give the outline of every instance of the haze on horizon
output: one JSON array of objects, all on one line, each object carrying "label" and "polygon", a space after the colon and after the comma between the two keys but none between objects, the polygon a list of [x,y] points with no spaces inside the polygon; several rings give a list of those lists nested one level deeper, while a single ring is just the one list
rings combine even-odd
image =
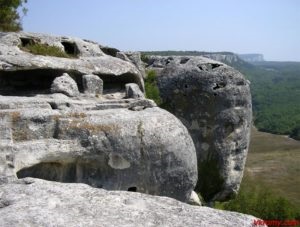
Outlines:
[{"label": "haze on horizon", "polygon": [[213,1],[193,0],[165,0],[161,1],[155,0],[91,0],[87,1],[77,0],[28,0],[28,14],[23,19],[23,31],[48,33],[58,35],[66,35],[75,36],[96,41],[104,45],[112,46],[124,50],[140,51],[177,50],[218,51],[228,51],[241,54],[252,53],[260,53],[264,55],[265,60],[274,61],[300,61],[300,28],[299,24],[300,18],[300,0],[217,0]]}]

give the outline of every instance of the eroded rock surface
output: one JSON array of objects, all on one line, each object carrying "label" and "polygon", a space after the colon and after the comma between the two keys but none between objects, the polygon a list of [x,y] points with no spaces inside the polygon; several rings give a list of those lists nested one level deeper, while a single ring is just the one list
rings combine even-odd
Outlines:
[{"label": "eroded rock surface", "polygon": [[78,96],[79,94],[78,86],[77,85],[75,81],[66,73],[63,74],[63,75],[54,79],[51,85],[51,93],[62,93],[66,95],[71,97]]},{"label": "eroded rock surface", "polygon": [[133,83],[130,83],[125,85],[126,91],[126,97],[129,98],[134,98],[136,99],[145,98],[144,94],[143,93],[140,89],[138,85]]},{"label": "eroded rock surface", "polygon": [[[56,37],[38,34],[20,33],[1,33],[0,38],[0,133],[0,182],[8,182],[12,179],[28,177],[33,177],[54,181],[74,183],[85,183],[94,187],[112,190],[125,190],[172,197],[187,203],[197,182],[197,161],[193,142],[186,128],[174,115],[157,107],[153,101],[144,98],[143,89],[143,78],[140,72],[128,58],[120,59],[121,52],[117,49],[101,46],[93,42],[67,37]],[[73,58],[44,56],[36,55],[23,51],[28,44],[38,43],[59,47]]]},{"label": "eroded rock surface", "polygon": [[237,193],[243,174],[249,143],[251,119],[252,115],[251,106],[251,97],[249,83],[242,74],[230,67],[220,62],[202,57],[164,57],[154,56],[149,59],[150,67],[154,69],[159,73],[158,82],[161,97],[164,103],[164,107],[179,118],[188,129],[193,139],[197,151],[199,179],[197,187],[206,201],[226,200]]},{"label": "eroded rock surface", "polygon": [[[31,33],[19,32],[21,33],[0,33],[0,78],[7,77],[12,79],[6,82],[5,86],[0,86],[0,90],[6,89],[7,93],[10,91],[12,92],[14,87],[31,86],[31,90],[36,87],[34,81],[40,80],[42,82],[47,83],[49,79],[52,82],[55,77],[60,76],[64,73],[68,73],[70,76],[74,77],[80,89],[82,88],[81,76],[91,74],[97,75],[107,84],[111,83],[116,84],[135,83],[139,85],[141,90],[144,91],[143,78],[142,74],[132,62],[123,60],[117,57],[112,54],[112,48],[106,48],[94,42],[70,37],[62,37]],[[72,57],[68,58],[45,56],[32,54],[23,50],[30,43],[35,43],[58,47],[64,52]],[[0,85],[4,83],[0,81]],[[115,49],[117,53],[119,51]]]},{"label": "eroded rock surface", "polygon": [[85,94],[94,95],[102,95],[103,93],[103,80],[98,77],[100,76],[92,75],[84,75],[82,79],[83,79],[83,86],[84,92]]},{"label": "eroded rock surface", "polygon": [[[5,142],[0,143],[1,177],[33,177],[62,182],[76,182],[86,183],[95,187],[113,190],[132,190],[157,195],[169,196],[183,201],[187,201],[197,181],[196,156],[193,142],[186,129],[177,118],[166,111],[154,106],[153,102],[145,100],[149,106],[132,99],[100,101],[94,100],[75,100],[55,95],[54,96],[28,97],[0,97],[0,116],[7,133],[0,135]],[[143,106],[138,112],[130,109],[139,106]]]},{"label": "eroded rock surface", "polygon": [[165,197],[152,196],[144,194],[120,191],[109,191],[93,188],[87,185],[81,184],[70,184],[53,182],[36,179],[32,179],[26,178],[13,183],[0,185],[0,222],[2,227],[19,226],[68,226],[72,227],[85,226],[107,227],[112,226],[130,226],[134,227],[155,226],[191,227],[198,226],[237,226],[250,227],[254,226],[254,221],[259,219],[252,216],[232,212],[217,210],[205,207],[193,206]]}]

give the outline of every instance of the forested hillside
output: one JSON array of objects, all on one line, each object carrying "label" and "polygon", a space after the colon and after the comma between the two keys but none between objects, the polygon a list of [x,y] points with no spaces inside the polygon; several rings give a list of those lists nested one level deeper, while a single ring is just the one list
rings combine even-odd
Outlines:
[{"label": "forested hillside", "polygon": [[254,68],[244,68],[238,69],[246,75],[251,82],[251,86],[253,99],[253,105],[255,116],[255,126],[262,131],[265,131],[277,134],[289,134],[295,137],[299,137],[298,132],[300,128],[300,62],[257,62]]},{"label": "forested hillside", "polygon": [[251,82],[251,87],[253,103],[254,117],[255,126],[260,130],[276,134],[287,134],[296,139],[300,139],[300,62],[273,62],[263,61],[250,64],[242,60],[235,54],[228,52],[222,52],[214,53],[191,51],[157,51],[155,52],[144,52],[144,54],[163,55],[184,55],[203,56],[215,58],[218,55],[227,55],[228,57],[215,59],[228,64],[242,72]]}]

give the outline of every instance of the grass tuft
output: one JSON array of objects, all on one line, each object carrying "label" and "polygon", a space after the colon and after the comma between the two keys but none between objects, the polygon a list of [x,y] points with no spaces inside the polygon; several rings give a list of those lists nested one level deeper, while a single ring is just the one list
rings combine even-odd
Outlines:
[{"label": "grass tuft", "polygon": [[68,54],[63,51],[58,47],[54,46],[50,46],[46,44],[38,43],[30,43],[23,47],[20,47],[21,50],[37,55],[50,56],[65,58],[75,58],[76,56]]},{"label": "grass tuft", "polygon": [[145,80],[145,84],[146,98],[151,99],[155,101],[157,105],[161,105],[162,103],[162,101],[160,95],[159,89],[157,85],[157,75],[155,71],[154,70],[151,70],[147,71],[147,76]]}]

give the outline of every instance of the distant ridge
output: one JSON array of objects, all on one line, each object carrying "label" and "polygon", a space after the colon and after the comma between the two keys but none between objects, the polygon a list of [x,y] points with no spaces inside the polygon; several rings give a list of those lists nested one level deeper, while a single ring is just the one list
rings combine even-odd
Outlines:
[{"label": "distant ridge", "polygon": [[201,56],[209,58],[218,61],[222,62],[231,66],[237,69],[245,69],[243,68],[249,69],[253,68],[253,65],[240,58],[240,56],[239,55],[232,52],[223,51],[221,52],[215,52],[195,51],[173,51],[170,50],[166,51],[141,51],[142,54],[146,55],[150,55],[171,56]]},{"label": "distant ridge", "polygon": [[255,53],[253,54],[239,54],[238,56],[245,61],[252,63],[253,62],[258,62],[265,61],[264,58],[263,54],[259,54]]}]

